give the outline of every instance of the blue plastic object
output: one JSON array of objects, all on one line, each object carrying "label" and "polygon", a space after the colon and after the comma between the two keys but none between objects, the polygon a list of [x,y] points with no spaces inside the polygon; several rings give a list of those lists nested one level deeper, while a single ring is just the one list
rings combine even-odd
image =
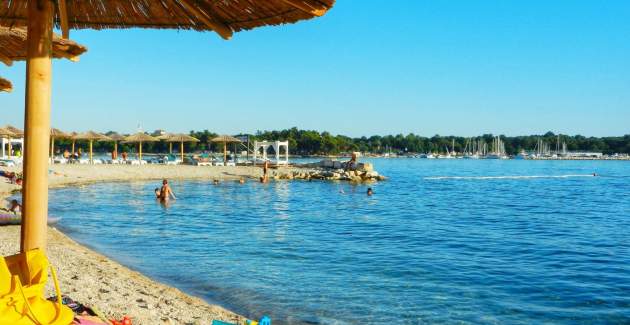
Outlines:
[{"label": "blue plastic object", "polygon": [[228,323],[221,321],[217,320],[213,320],[212,325],[238,325],[236,324]]},{"label": "blue plastic object", "polygon": [[267,316],[263,316],[259,322],[259,325],[271,325],[271,319]]}]

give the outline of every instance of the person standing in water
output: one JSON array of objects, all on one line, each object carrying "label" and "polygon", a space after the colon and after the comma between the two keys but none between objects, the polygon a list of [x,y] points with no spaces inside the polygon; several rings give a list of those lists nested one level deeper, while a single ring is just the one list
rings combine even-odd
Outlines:
[{"label": "person standing in water", "polygon": [[161,201],[166,201],[170,199],[170,198],[175,199],[176,199],[176,197],[173,192],[168,183],[167,179],[164,179],[162,183],[163,184],[160,190],[160,195],[159,197]]},{"label": "person standing in water", "polygon": [[263,177],[261,181],[261,182],[266,183],[268,181],[268,177],[269,161],[267,160],[266,159],[263,165]]}]

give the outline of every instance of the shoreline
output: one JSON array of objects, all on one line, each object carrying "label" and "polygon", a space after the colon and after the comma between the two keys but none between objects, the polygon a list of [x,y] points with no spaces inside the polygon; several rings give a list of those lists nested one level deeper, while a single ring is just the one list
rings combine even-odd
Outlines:
[{"label": "shoreline", "polygon": [[[213,319],[241,324],[246,318],[221,306],[208,303],[201,298],[185,293],[178,289],[153,279],[118,262],[76,241],[53,226],[48,226],[48,237],[47,254],[53,266],[57,269],[62,292],[78,302],[99,308],[107,317],[119,319],[126,315],[130,316],[135,324],[145,325],[166,324],[211,324]],[[256,179],[262,175],[261,167],[225,167],[165,166],[69,165],[51,165],[49,169],[49,189],[93,184],[99,182],[123,182],[160,180],[164,178],[171,180],[212,180],[235,181],[241,178]],[[5,256],[14,254],[19,251],[20,226],[2,226],[0,230],[0,252]],[[20,191],[19,186],[5,182],[0,182],[0,199],[5,200]],[[50,296],[55,293],[49,280],[46,295]],[[4,169],[10,171],[20,171],[19,167]],[[284,167],[280,169],[291,171],[292,167]]]}]

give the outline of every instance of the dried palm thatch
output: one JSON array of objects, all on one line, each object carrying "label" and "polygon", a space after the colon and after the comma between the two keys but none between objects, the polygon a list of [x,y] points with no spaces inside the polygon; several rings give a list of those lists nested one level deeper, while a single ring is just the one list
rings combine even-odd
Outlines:
[{"label": "dried palm thatch", "polygon": [[198,142],[200,141],[196,138],[185,134],[172,134],[165,140],[168,142]]},{"label": "dried palm thatch", "polygon": [[103,134],[98,133],[93,131],[88,131],[86,132],[74,135],[72,138],[78,140],[85,140],[108,141],[113,140],[109,137]]},{"label": "dried palm thatch", "polygon": [[138,132],[138,133],[130,135],[124,138],[124,142],[129,143],[152,142],[159,141],[158,139],[152,136],[146,134],[142,132]]},{"label": "dried palm thatch", "polygon": [[125,137],[119,134],[114,132],[106,136],[109,137],[111,141],[120,141],[124,140]]},{"label": "dried palm thatch", "polygon": [[5,128],[6,128],[12,132],[17,136],[24,136],[24,132],[23,130],[16,127],[10,125],[6,125]]},{"label": "dried palm thatch", "polygon": [[221,135],[211,139],[212,142],[225,143],[235,143],[242,142],[241,140],[232,136],[226,135]]},{"label": "dried palm thatch", "polygon": [[12,131],[5,127],[0,127],[0,136],[4,137],[8,137],[11,138],[16,136],[16,134],[12,132]]},{"label": "dried palm thatch", "polygon": [[[84,29],[129,28],[136,27],[147,28],[192,29],[202,31],[213,30],[225,39],[229,39],[233,33],[262,26],[286,24],[324,15],[334,4],[335,0],[170,0],[90,0],[58,0],[54,19],[56,26],[61,29],[66,37],[69,29]],[[27,18],[27,0],[0,0],[0,26],[26,26]]]},{"label": "dried palm thatch", "polygon": [[[8,66],[12,65],[13,61],[18,61],[25,60],[27,55],[27,33],[25,28],[9,28],[0,26],[0,61],[4,62]],[[58,58],[66,58],[76,62],[80,55],[87,51],[86,47],[75,42],[61,38],[57,35],[54,35],[52,47],[53,53],[53,57]]]},{"label": "dried palm thatch", "polygon": [[50,131],[51,138],[52,137],[59,139],[66,138],[70,138],[70,135],[56,128],[51,128]]},{"label": "dried palm thatch", "polygon": [[9,92],[11,92],[13,89],[12,83],[8,80],[0,77],[0,91]]}]

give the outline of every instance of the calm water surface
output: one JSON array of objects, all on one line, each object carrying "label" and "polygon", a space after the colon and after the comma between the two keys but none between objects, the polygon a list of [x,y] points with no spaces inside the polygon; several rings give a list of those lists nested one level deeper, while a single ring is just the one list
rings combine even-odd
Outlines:
[{"label": "calm water surface", "polygon": [[[173,187],[178,199],[169,207],[162,206],[153,199],[153,190],[159,183],[124,183],[102,184],[52,190],[51,215],[63,216],[60,227],[77,240],[145,274],[253,318],[269,313],[276,324],[415,324],[426,323],[541,324],[613,324],[630,323],[630,162],[381,159],[373,161],[379,171],[391,177],[389,181],[372,185],[376,194],[372,198],[365,195],[367,186],[342,183],[293,181],[267,184],[227,182],[215,187],[208,182],[174,182]],[[587,176],[595,171],[600,177]]]}]

